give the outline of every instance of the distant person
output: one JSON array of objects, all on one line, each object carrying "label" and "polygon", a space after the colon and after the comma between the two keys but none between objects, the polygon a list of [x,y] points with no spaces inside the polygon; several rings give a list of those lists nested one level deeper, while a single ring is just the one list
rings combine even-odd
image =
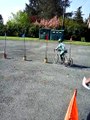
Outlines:
[{"label": "distant person", "polygon": [[60,38],[58,41],[59,42],[58,46],[53,50],[55,51],[56,50],[60,52],[61,63],[63,63],[64,59],[64,56],[67,52],[65,45]]}]

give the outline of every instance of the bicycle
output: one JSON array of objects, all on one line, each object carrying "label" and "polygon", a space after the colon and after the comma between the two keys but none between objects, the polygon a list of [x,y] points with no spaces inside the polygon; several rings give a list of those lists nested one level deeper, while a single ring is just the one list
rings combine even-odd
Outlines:
[{"label": "bicycle", "polygon": [[65,65],[66,66],[71,66],[73,64],[73,60],[70,56],[69,59],[66,54],[67,52],[67,50],[64,52],[62,60],[61,59],[60,55],[60,51],[54,49],[55,57],[54,58],[54,62],[55,64],[60,63]]}]

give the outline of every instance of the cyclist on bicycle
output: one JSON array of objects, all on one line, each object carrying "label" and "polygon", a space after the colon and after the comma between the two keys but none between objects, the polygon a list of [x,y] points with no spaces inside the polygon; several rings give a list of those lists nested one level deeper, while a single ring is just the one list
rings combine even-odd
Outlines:
[{"label": "cyclist on bicycle", "polygon": [[67,54],[67,51],[65,47],[65,45],[60,38],[58,41],[59,42],[58,46],[53,50],[56,50],[60,52],[61,63],[62,61],[62,64],[65,60],[64,56],[65,54],[66,52]]}]

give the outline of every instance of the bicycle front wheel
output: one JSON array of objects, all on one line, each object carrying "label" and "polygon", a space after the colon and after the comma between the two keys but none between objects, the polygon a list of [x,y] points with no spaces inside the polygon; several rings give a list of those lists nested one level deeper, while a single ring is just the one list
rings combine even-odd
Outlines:
[{"label": "bicycle front wheel", "polygon": [[55,64],[59,62],[59,54],[55,54],[54,61]]}]

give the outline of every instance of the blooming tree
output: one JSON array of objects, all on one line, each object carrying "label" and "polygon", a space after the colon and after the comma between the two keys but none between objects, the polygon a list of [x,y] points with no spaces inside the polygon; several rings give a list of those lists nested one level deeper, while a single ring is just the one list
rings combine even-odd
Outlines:
[{"label": "blooming tree", "polygon": [[36,22],[33,24],[40,26],[40,27],[51,28],[57,28],[60,24],[61,26],[60,20],[59,22],[59,18],[56,17],[58,16],[54,16],[53,18],[49,20],[43,19],[39,20],[41,21],[39,23],[36,19]]}]

